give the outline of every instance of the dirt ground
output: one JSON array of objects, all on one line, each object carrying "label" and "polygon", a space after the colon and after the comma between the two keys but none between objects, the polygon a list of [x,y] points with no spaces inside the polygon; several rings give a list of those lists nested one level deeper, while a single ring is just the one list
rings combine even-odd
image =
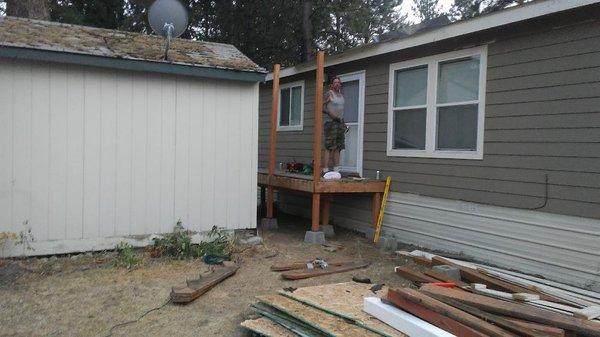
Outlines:
[{"label": "dirt ground", "polygon": [[[308,221],[290,217],[279,217],[279,230],[259,233],[265,241],[262,245],[239,248],[244,250],[235,257],[242,264],[237,273],[188,305],[176,305],[168,303],[159,309],[150,312],[136,322],[124,325],[118,324],[137,319],[146,312],[167,303],[171,286],[184,283],[186,278],[196,278],[199,273],[207,271],[209,267],[200,260],[180,260],[144,258],[143,264],[132,270],[115,267],[111,262],[115,253],[80,254],[71,256],[0,261],[0,336],[156,336],[249,336],[239,323],[253,315],[249,307],[255,296],[287,287],[298,287],[350,281],[353,275],[369,276],[373,282],[394,286],[407,285],[406,281],[394,274],[392,267],[408,263],[405,259],[393,256],[393,252],[382,253],[361,235],[336,228],[336,235],[331,241],[342,244],[344,249],[334,252],[327,252],[321,246],[304,244],[302,240]],[[328,259],[366,259],[373,263],[366,269],[296,281],[285,281],[276,273],[269,270],[271,264],[317,257]]]}]

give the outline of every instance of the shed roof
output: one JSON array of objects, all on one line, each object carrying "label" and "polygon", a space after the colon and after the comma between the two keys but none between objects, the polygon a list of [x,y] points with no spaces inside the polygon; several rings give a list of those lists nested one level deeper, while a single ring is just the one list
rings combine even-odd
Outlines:
[{"label": "shed roof", "polygon": [[[220,74],[226,76],[240,77],[244,73],[249,73],[259,80],[266,71],[251,60],[232,45],[226,44],[178,39],[174,39],[170,48],[168,62],[162,59],[164,52],[164,39],[160,36],[44,21],[11,17],[0,17],[0,56],[23,58],[33,58],[32,55],[51,57],[50,61],[104,66],[124,69],[139,70],[205,76]],[[104,59],[96,65],[84,56]],[[142,62],[148,66],[140,69],[139,65],[133,65],[132,61],[137,63]],[[221,72],[214,71],[238,72],[238,76]],[[113,62],[105,62],[108,60],[119,61],[130,61],[125,63]],[[68,54],[69,56],[60,58],[55,54]],[[89,62],[81,63],[82,57]]]}]

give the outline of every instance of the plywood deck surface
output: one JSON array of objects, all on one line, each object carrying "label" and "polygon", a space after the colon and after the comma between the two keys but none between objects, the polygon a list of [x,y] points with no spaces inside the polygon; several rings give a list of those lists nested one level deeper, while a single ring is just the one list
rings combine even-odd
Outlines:
[{"label": "plywood deck surface", "polygon": [[289,330],[277,324],[266,318],[262,317],[260,318],[251,320],[247,320],[241,323],[242,326],[250,330],[265,336],[272,337],[297,337],[297,335]]}]

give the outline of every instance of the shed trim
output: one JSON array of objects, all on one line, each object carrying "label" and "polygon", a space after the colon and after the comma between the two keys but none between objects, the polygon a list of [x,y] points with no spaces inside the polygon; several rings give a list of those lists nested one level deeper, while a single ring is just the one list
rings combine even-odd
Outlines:
[{"label": "shed trim", "polygon": [[265,80],[266,74],[257,72],[240,71],[225,69],[162,63],[142,60],[124,59],[111,58],[98,56],[24,48],[0,46],[0,57],[27,60],[82,65],[133,71],[161,73],[197,77],[239,81],[250,82],[261,82]]}]

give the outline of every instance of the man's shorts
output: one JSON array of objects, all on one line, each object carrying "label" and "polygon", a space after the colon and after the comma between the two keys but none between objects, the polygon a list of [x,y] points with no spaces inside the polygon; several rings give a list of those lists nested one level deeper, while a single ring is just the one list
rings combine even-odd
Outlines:
[{"label": "man's shorts", "polygon": [[331,120],[325,122],[324,126],[325,142],[325,149],[330,150],[341,150],[345,149],[345,138],[346,128],[344,124],[338,121]]}]

